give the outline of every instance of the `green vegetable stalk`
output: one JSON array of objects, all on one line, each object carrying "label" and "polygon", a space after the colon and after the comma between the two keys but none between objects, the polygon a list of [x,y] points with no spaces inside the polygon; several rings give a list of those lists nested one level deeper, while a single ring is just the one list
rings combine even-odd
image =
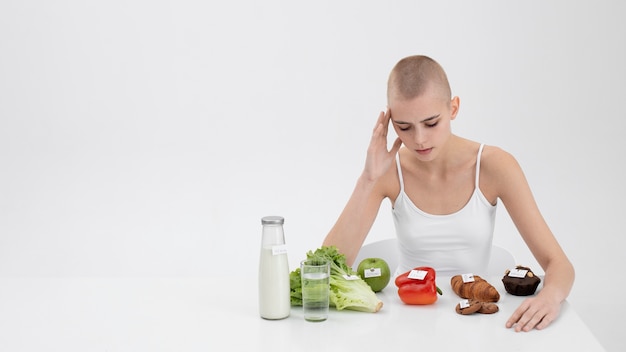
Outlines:
[{"label": "green vegetable stalk", "polygon": [[291,306],[303,306],[302,295],[301,270],[299,267],[294,270],[294,271],[290,272],[290,290]]},{"label": "green vegetable stalk", "polygon": [[[316,250],[307,252],[307,259],[322,259],[330,261],[330,306],[334,307],[338,310],[346,309],[367,312],[377,312],[382,308],[383,303],[376,295],[368,284],[362,279],[346,263],[345,255],[341,254],[335,246],[322,246]],[[297,268],[290,273],[291,305],[296,306],[302,306],[302,298],[301,275],[300,268]]]}]

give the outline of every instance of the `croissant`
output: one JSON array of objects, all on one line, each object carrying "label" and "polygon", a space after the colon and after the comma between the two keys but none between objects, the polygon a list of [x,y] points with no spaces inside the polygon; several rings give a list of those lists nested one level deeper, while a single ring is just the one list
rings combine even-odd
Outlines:
[{"label": "croissant", "polygon": [[461,275],[456,275],[451,278],[451,286],[453,291],[462,298],[477,300],[483,302],[495,302],[499,301],[500,295],[496,288],[478,275],[473,275],[474,281],[464,283]]}]

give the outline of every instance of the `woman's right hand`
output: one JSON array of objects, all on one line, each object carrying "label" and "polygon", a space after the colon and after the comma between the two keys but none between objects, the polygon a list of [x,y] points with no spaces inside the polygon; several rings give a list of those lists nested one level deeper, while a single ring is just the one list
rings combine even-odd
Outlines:
[{"label": "woman's right hand", "polygon": [[386,149],[388,144],[387,138],[391,116],[391,115],[388,109],[380,114],[373,131],[370,143],[367,152],[367,156],[363,173],[363,176],[369,181],[375,181],[385,174],[394,162],[395,161],[395,157],[402,143],[400,138],[396,138],[390,150]]},{"label": "woman's right hand", "polygon": [[387,145],[387,135],[389,127],[390,112],[381,112],[373,131],[366,158],[364,170],[358,179],[353,192],[349,200],[337,221],[324,240],[323,245],[327,246],[334,245],[346,256],[346,263],[352,266],[361,246],[370,230],[379,210],[382,201],[386,195],[379,180],[388,172],[395,161],[395,157],[401,145],[401,140],[397,138],[389,151]]}]

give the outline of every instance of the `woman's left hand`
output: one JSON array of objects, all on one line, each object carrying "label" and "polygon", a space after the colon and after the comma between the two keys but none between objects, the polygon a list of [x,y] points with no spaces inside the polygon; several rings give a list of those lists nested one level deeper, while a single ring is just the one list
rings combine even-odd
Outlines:
[{"label": "woman's left hand", "polygon": [[556,319],[560,312],[561,305],[560,302],[556,302],[540,292],[537,296],[528,298],[520,305],[506,322],[506,328],[514,328],[516,332],[523,331],[527,332],[533,329],[541,330],[545,328]]}]

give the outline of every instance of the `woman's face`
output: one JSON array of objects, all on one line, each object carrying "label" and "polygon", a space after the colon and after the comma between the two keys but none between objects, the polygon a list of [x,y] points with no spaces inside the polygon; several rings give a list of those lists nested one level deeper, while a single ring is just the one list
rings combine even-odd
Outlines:
[{"label": "woman's face", "polygon": [[458,97],[448,100],[439,95],[428,93],[409,100],[403,99],[389,99],[389,109],[392,123],[397,134],[407,148],[415,152],[418,159],[425,161],[432,160],[451,135],[451,122],[456,116],[459,106],[459,101]]}]

